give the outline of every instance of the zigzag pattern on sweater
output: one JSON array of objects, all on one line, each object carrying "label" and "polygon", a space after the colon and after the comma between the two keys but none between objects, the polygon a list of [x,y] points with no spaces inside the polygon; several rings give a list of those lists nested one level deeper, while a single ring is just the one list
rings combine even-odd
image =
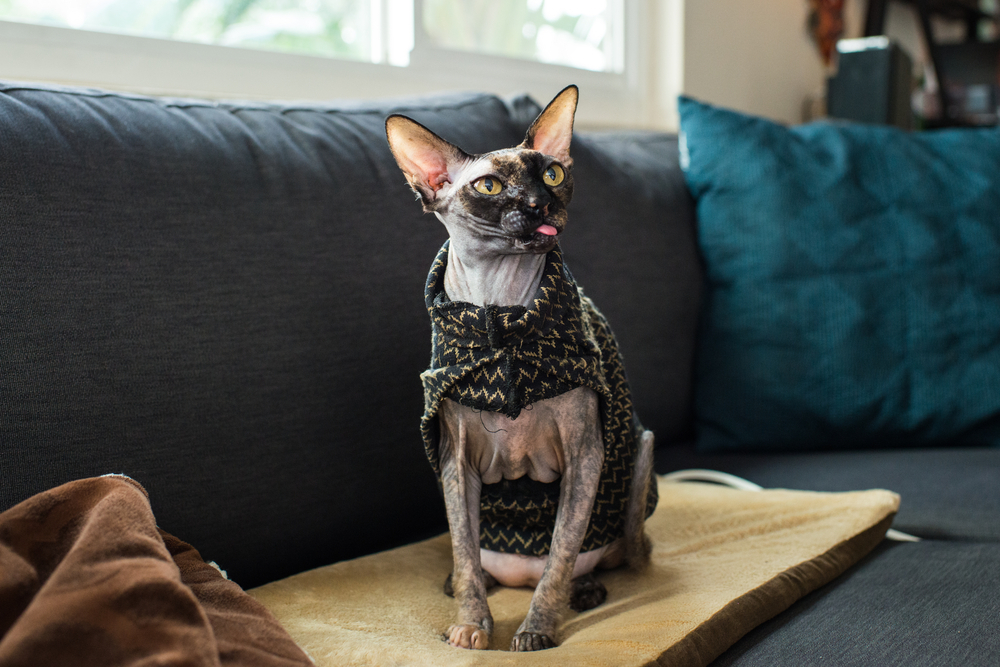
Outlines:
[{"label": "zigzag pattern on sweater", "polygon": [[[439,477],[437,410],[442,399],[446,397],[468,407],[505,414],[512,419],[535,401],[552,398],[580,386],[590,387],[600,397],[605,456],[597,496],[582,549],[588,551],[610,543],[622,535],[639,426],[634,417],[631,396],[617,344],[605,318],[577,286],[564,262],[558,246],[546,255],[546,266],[533,306],[481,306],[448,300],[443,284],[449,245],[446,241],[432,266],[425,288],[425,300],[432,322],[432,355],[430,368],[421,375],[426,406],[420,425],[428,460]],[[558,481],[546,485],[526,479],[484,486],[480,512],[480,543],[483,548],[508,553],[543,555],[548,553],[558,505]],[[656,506],[656,484],[652,484],[647,502],[647,517]]]}]

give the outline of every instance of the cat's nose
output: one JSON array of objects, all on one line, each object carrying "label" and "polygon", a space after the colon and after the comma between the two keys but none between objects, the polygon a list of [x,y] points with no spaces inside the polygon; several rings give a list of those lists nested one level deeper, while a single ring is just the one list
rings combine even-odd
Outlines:
[{"label": "cat's nose", "polygon": [[544,194],[541,195],[537,195],[531,196],[526,199],[527,206],[531,209],[535,211],[542,208],[543,215],[552,199]]},{"label": "cat's nose", "polygon": [[543,217],[548,216],[549,202],[547,201],[542,201],[534,202],[534,201],[527,204],[532,215],[537,215]]}]

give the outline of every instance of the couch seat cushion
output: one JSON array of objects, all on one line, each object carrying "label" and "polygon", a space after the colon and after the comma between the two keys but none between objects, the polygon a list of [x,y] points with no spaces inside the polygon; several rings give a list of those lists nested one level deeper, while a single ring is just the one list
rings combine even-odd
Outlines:
[{"label": "couch seat cushion", "polygon": [[1000,544],[930,541],[903,543],[884,541],[870,556],[830,585],[808,595],[780,615],[754,629],[711,664],[715,667],[768,667],[792,664],[828,664],[843,667],[866,667],[872,665],[1000,665],[1000,634],[996,630],[996,620],[1000,615],[1000,600],[995,593],[1000,587]]}]

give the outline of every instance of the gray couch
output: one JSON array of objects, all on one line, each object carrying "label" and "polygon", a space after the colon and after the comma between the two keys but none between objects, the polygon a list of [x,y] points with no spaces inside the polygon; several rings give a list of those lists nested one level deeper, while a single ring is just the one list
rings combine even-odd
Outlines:
[{"label": "gray couch", "polygon": [[[421,214],[386,146],[382,125],[388,113],[404,112],[471,152],[518,144],[539,107],[531,99],[459,94],[401,100],[300,105],[226,104],[0,82],[0,511],[63,481],[111,472],[128,474],[146,486],[159,524],[223,566],[246,589],[317,566],[411,542],[447,530],[443,505],[422,449],[418,426],[423,401],[418,375],[428,362],[430,329],[421,294],[426,272],[446,234],[437,220]],[[716,665],[891,664],[998,664],[1000,658],[1000,449],[981,448],[891,449],[788,454],[748,452],[712,456],[698,453],[691,387],[704,285],[693,202],[679,166],[677,137],[666,133],[578,133],[573,144],[576,191],[563,252],[578,280],[606,313],[618,336],[642,422],[658,434],[657,471],[714,467],[766,486],[822,490],[888,488],[903,495],[896,527],[925,539],[918,543],[886,543],[859,565],[752,632],[717,660]]]}]

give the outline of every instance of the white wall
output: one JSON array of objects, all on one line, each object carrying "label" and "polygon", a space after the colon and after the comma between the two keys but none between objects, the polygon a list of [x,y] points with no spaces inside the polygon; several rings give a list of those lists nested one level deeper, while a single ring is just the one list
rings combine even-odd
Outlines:
[{"label": "white wall", "polygon": [[700,100],[788,123],[801,122],[803,104],[807,96],[816,94],[824,88],[826,73],[817,49],[809,38],[806,28],[808,0],[686,0],[684,13],[683,92]]},{"label": "white wall", "polygon": [[685,5],[691,0],[648,0],[647,21],[644,36],[648,42],[642,54],[648,63],[643,73],[644,79],[646,109],[644,115],[647,127],[676,131],[679,124],[676,101],[677,94],[683,89],[684,75],[683,61],[685,44],[684,31]]}]

